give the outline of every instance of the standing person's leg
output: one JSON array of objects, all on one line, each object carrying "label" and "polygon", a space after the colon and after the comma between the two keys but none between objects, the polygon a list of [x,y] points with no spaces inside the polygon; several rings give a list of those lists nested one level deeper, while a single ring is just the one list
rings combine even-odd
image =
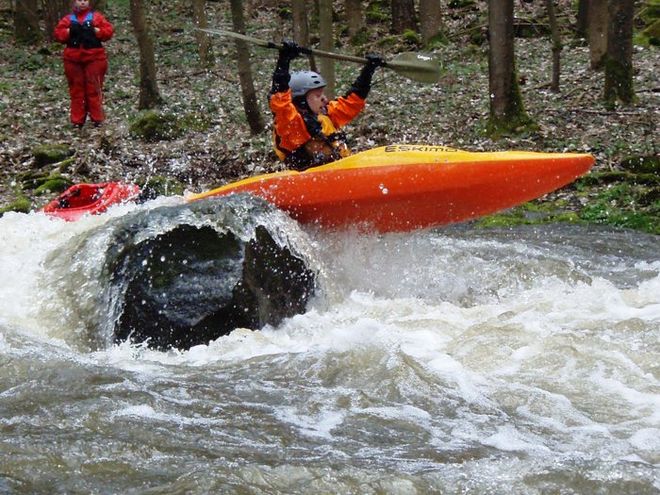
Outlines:
[{"label": "standing person's leg", "polygon": [[99,124],[104,121],[105,117],[103,110],[103,87],[104,79],[108,66],[107,60],[95,60],[85,65],[85,76],[86,80],[85,89],[85,94],[87,107],[91,120],[95,123]]},{"label": "standing person's leg", "polygon": [[85,72],[84,65],[82,64],[66,60],[64,60],[64,67],[65,73],[69,87],[70,101],[70,120],[74,125],[81,126],[85,123],[86,118],[85,97]]}]

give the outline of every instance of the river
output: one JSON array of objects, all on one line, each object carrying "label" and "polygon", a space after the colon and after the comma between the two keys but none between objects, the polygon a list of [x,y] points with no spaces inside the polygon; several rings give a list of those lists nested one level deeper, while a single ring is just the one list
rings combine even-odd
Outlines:
[{"label": "river", "polygon": [[324,285],[305,313],[288,319],[276,328],[243,329],[186,351],[158,351],[125,342],[93,350],[77,344],[69,315],[44,281],[67,275],[49,273],[48,256],[71,240],[136,206],[122,206],[105,215],[70,223],[50,220],[39,214],[5,214],[0,223],[0,494],[166,494],[229,493],[252,494],[656,494],[660,493],[660,238],[639,233],[583,226],[559,225],[479,230],[468,225],[406,234],[307,233]]}]

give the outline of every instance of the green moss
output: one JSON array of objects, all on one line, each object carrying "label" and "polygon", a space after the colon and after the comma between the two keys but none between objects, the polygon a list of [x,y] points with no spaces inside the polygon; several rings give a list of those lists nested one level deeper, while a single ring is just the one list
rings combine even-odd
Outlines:
[{"label": "green moss", "polygon": [[565,205],[563,200],[559,200],[555,202],[529,202],[501,212],[487,216],[477,221],[477,225],[484,228],[503,227],[522,225],[540,224],[561,222],[576,223],[581,221],[577,213],[564,210]]},{"label": "green moss", "polygon": [[194,113],[187,113],[182,115],[154,110],[149,110],[140,113],[132,120],[129,127],[129,131],[132,136],[142,139],[147,142],[152,142],[177,139],[189,131],[195,131],[199,132],[207,130],[210,126],[211,122],[209,114],[200,112]]},{"label": "green moss", "polygon": [[389,12],[389,6],[388,2],[375,0],[370,2],[367,7],[365,11],[365,17],[367,22],[374,23],[384,23],[388,21],[390,17]]},{"label": "green moss", "polygon": [[620,162],[621,167],[632,172],[654,174],[658,177],[660,177],[660,155],[643,155],[639,156],[628,157]]},{"label": "green moss", "polygon": [[184,115],[177,121],[177,125],[181,128],[182,131],[191,131],[202,132],[208,130],[211,124],[211,120],[208,113],[204,114],[200,113],[189,113]]},{"label": "green moss", "polygon": [[418,33],[409,29],[407,29],[403,32],[402,37],[406,44],[411,45],[416,47],[421,46],[422,42],[420,37]]},{"label": "green moss", "polygon": [[129,127],[129,131],[132,136],[140,138],[148,142],[155,142],[165,140],[171,140],[177,138],[182,134],[182,130],[177,124],[178,119],[176,115],[161,112],[154,110],[148,110],[138,114],[131,122]]},{"label": "green moss", "polygon": [[53,174],[41,185],[35,189],[35,194],[40,195],[49,193],[54,192],[61,192],[65,190],[73,184],[69,179],[65,178],[58,174]]},{"label": "green moss", "polygon": [[73,150],[68,145],[62,144],[46,144],[35,147],[32,151],[35,166],[40,167],[48,164],[60,162],[68,158],[73,155]]},{"label": "green moss", "polygon": [[8,212],[12,212],[27,213],[31,211],[32,207],[32,203],[26,196],[21,196],[14,201],[6,206],[0,208],[0,216],[1,216]]}]

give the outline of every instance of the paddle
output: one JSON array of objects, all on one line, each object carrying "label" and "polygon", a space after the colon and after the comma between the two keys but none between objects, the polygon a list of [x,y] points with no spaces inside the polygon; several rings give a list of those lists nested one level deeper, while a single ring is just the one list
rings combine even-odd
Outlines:
[{"label": "paddle", "polygon": [[[385,67],[390,69],[405,77],[418,82],[427,83],[435,83],[439,81],[441,71],[439,62],[433,55],[429,55],[412,52],[406,52],[397,55],[393,58],[386,61]],[[196,28],[201,31],[217,35],[225,36],[255,44],[266,48],[279,49],[281,45],[271,42],[251,37],[246,35],[225,30]],[[316,56],[363,64],[367,62],[366,58],[342,54],[303,47],[302,50],[304,54],[312,54]]]}]

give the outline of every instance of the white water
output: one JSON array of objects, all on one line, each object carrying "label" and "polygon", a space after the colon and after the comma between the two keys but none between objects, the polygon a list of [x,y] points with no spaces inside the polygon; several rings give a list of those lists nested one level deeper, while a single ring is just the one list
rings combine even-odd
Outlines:
[{"label": "white water", "polygon": [[[304,314],[291,318],[277,328],[243,329],[188,351],[159,352],[125,343],[92,353],[70,345],[71,328],[61,325],[67,308],[52,307],[45,279],[48,255],[80,233],[107,221],[107,216],[86,218],[76,224],[54,221],[40,215],[7,214],[0,221],[0,493],[46,493],[54,481],[59,492],[138,493],[206,492],[293,493],[654,493],[660,492],[660,243],[657,238],[634,233],[570,227],[523,228],[511,231],[451,229],[402,235],[312,234],[326,289]],[[132,206],[113,209],[108,216],[119,216]]]}]

